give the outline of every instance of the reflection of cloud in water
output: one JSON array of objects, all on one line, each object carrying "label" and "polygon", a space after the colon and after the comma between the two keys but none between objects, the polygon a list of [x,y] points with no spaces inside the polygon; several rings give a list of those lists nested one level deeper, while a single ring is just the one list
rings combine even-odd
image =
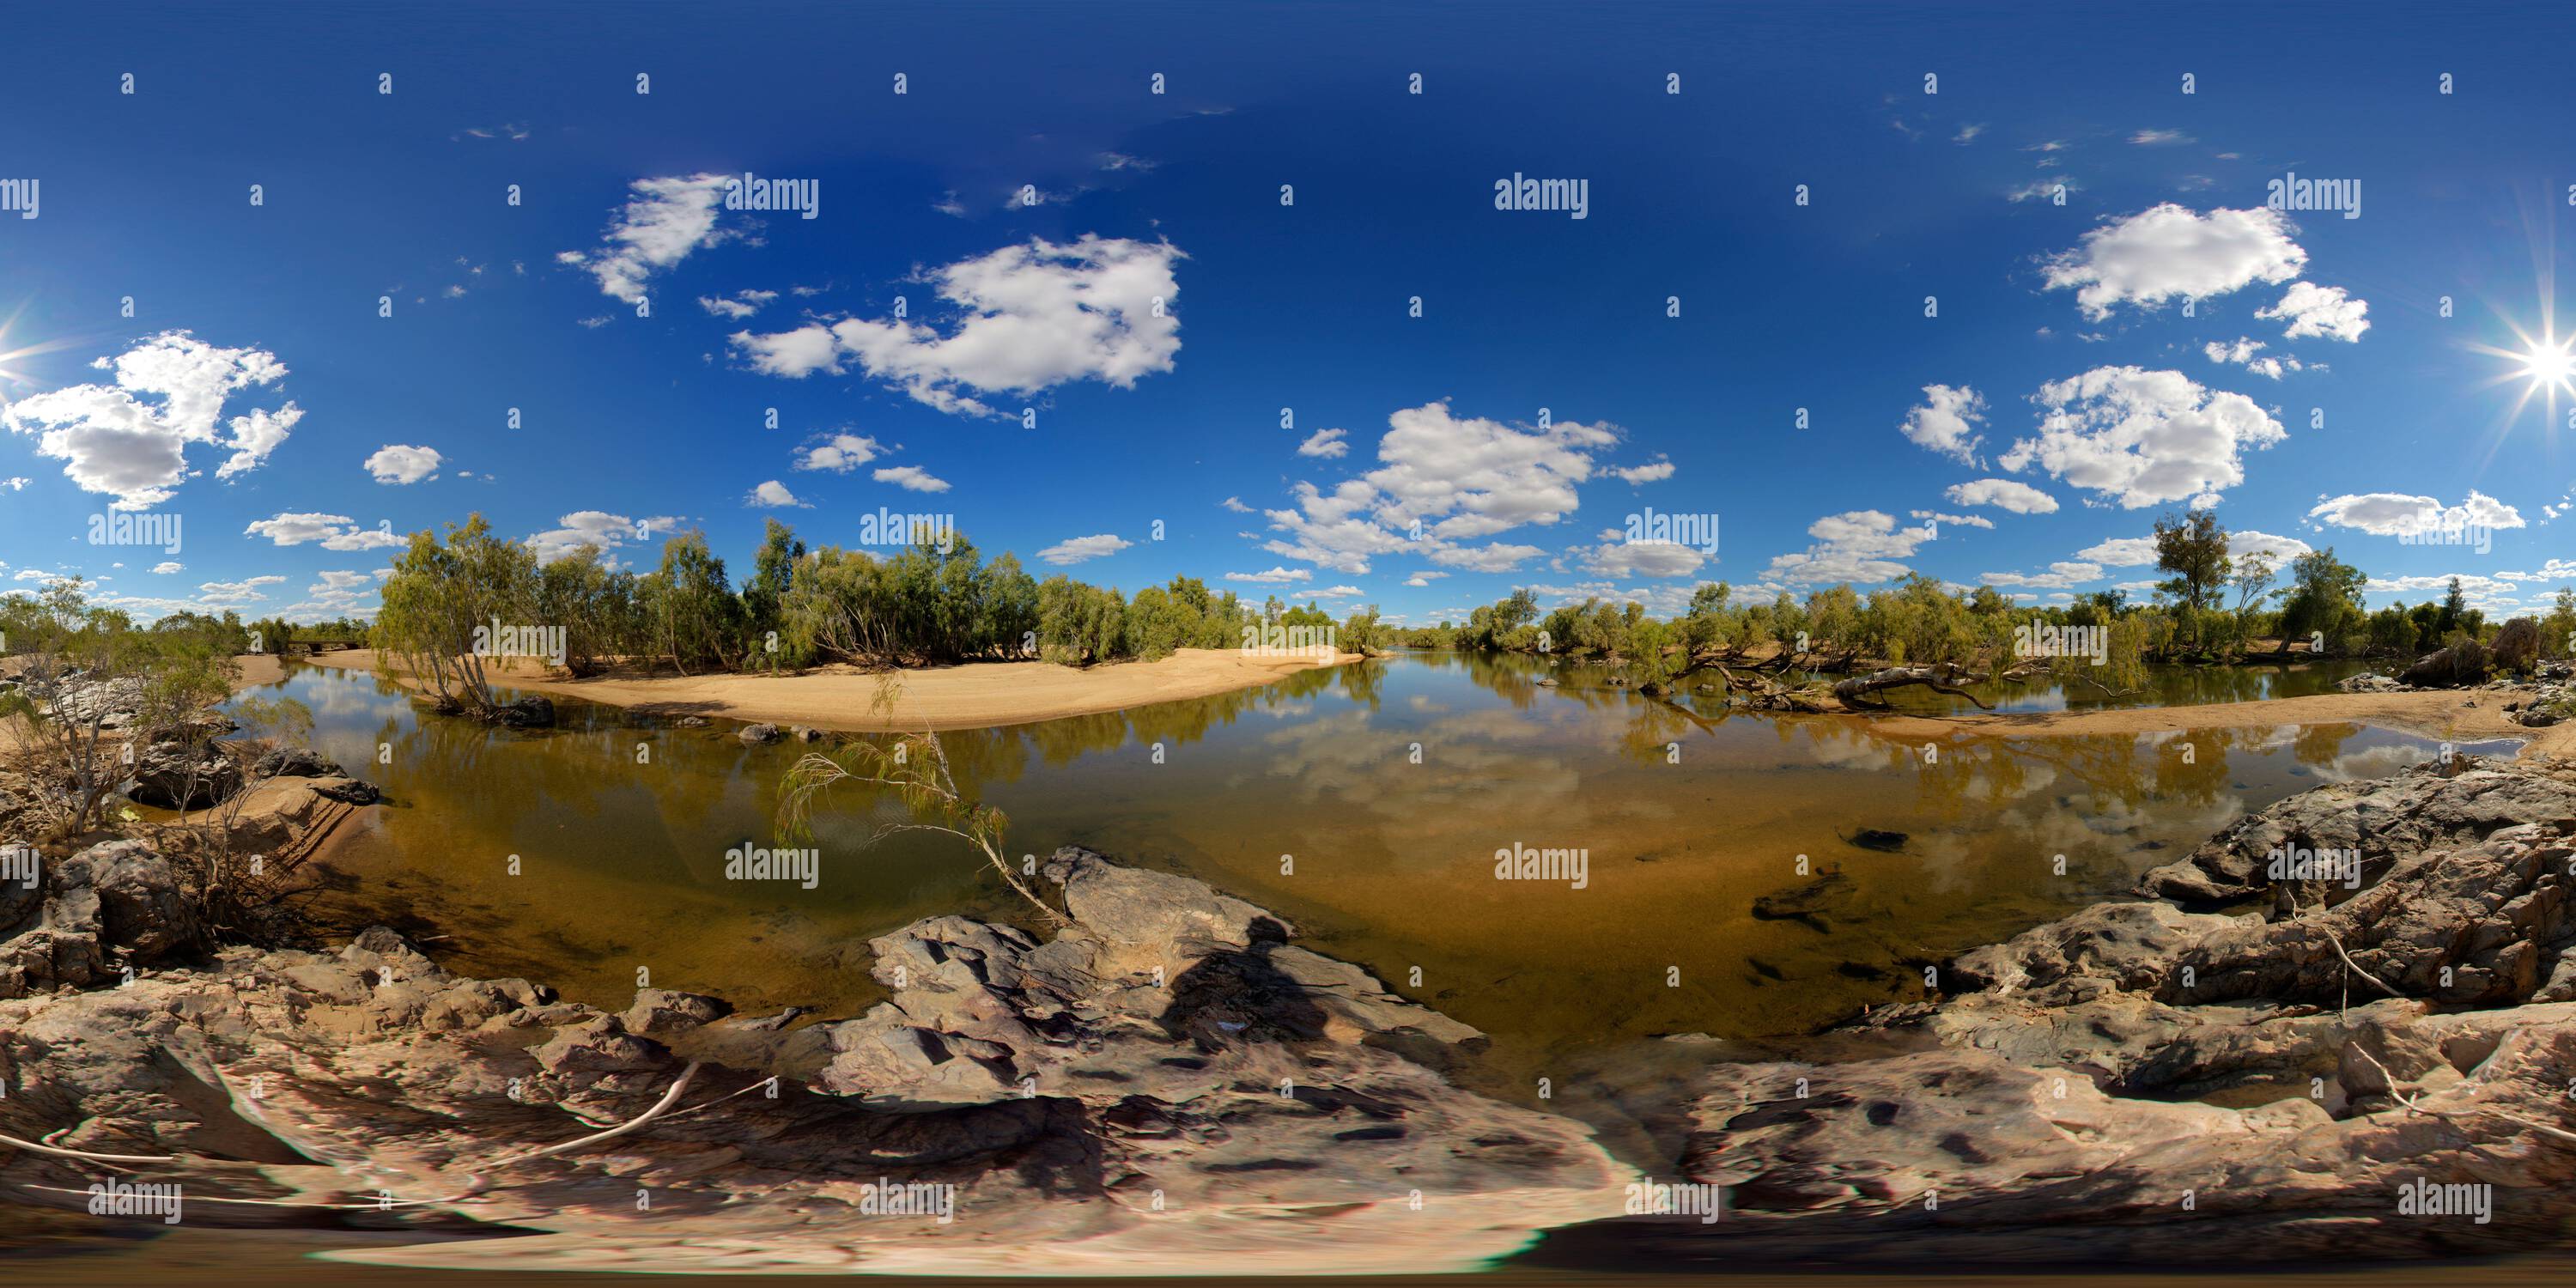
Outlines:
[{"label": "reflection of cloud in water", "polygon": [[[1462,819],[1483,826],[1512,826],[1515,814],[1562,820],[1566,801],[1582,787],[1582,775],[1562,759],[1531,754],[1532,748],[1515,744],[1536,739],[1532,718],[1516,712],[1487,712],[1436,721],[1414,736],[1392,736],[1371,730],[1368,711],[1354,710],[1265,734],[1261,741],[1274,751],[1270,776],[1289,779],[1293,798],[1303,804],[1325,803],[1362,810],[1389,824],[1390,844],[1398,832],[1417,838],[1454,836]],[[1409,763],[1410,742],[1424,745],[1423,764]]]},{"label": "reflection of cloud in water", "polygon": [[1800,728],[1807,754],[1814,763],[1832,768],[1881,770],[1914,754],[1910,748],[1879,737],[1832,725],[1810,723]]},{"label": "reflection of cloud in water", "polygon": [[2434,758],[2438,754],[2436,749],[2401,743],[2366,748],[2336,756],[2332,761],[2318,768],[2319,777],[2332,782],[2345,782],[2382,777]]}]

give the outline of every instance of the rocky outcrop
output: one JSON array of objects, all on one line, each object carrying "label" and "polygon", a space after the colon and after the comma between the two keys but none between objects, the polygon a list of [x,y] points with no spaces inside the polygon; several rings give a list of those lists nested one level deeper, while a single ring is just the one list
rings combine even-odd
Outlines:
[{"label": "rocky outcrop", "polygon": [[239,791],[245,781],[240,762],[220,746],[173,743],[153,743],[136,752],[126,796],[139,803],[170,810],[196,809],[220,803]]},{"label": "rocky outcrop", "polygon": [[[2278,919],[2190,912],[2163,902],[2104,904],[1955,960],[1938,973],[1947,999],[1881,1008],[1845,1039],[1882,1044],[1883,1059],[1715,1066],[1706,1077],[1681,1170],[1695,1181],[1732,1187],[1725,1256],[1971,1259],[2265,1261],[2447,1255],[2526,1247],[2563,1229],[2576,1176],[2576,1115],[2568,1111],[2566,1067],[2576,1056],[2576,812],[2566,771],[2516,764],[2319,788],[2231,829],[2215,852],[2315,834],[2363,803],[2377,809],[2366,888],[2331,906],[2306,900]],[[1702,1249],[1709,1234],[1668,1222],[1637,1238],[1641,1251]]]},{"label": "rocky outcrop", "polygon": [[[1124,869],[1083,851],[1061,851],[1047,866],[1076,922],[1051,939],[957,917],[930,918],[872,942],[890,999],[855,1020],[803,1026],[728,1016],[719,1000],[647,988],[622,1015],[563,1000],[526,981],[455,978],[389,931],[371,930],[337,953],[227,949],[199,969],[148,973],[125,987],[0,1002],[0,1134],[101,1153],[184,1156],[134,1172],[185,1171],[192,1224],[259,1224],[320,1219],[311,1210],[202,1202],[218,1196],[306,1204],[393,1202],[366,1222],[451,1231],[482,1224],[515,1237],[362,1253],[367,1261],[520,1267],[1098,1273],[1150,1263],[1161,1273],[1467,1268],[1521,1246],[1532,1230],[1617,1213],[1627,1172],[1578,1123],[1465,1093],[1406,1055],[1477,1040],[1473,1030],[1393,995],[1362,969],[1293,947],[1283,919],[1184,878]],[[96,1165],[0,1148],[0,1184],[85,1188]],[[537,1153],[638,1117],[685,1080],[669,1111],[618,1137]]]},{"label": "rocky outcrop", "polygon": [[145,967],[180,956],[200,946],[200,931],[171,867],[142,840],[102,842],[60,860],[48,860],[22,849],[12,857],[15,865],[36,864],[35,880],[13,879],[0,883],[0,1000],[63,988],[79,988],[121,979],[121,967]]},{"label": "rocky outcrop", "polygon": [[274,748],[262,754],[254,764],[254,773],[260,778],[303,777],[310,778],[343,776],[342,768],[335,762],[315,751],[301,748]]},{"label": "rocky outcrop", "polygon": [[2498,670],[2527,675],[2534,670],[2538,662],[2542,639],[2539,621],[2527,616],[2508,620],[2488,647],[2489,659]]},{"label": "rocky outcrop", "polygon": [[2398,677],[2403,684],[2419,687],[2454,687],[2475,684],[2484,679],[2489,669],[2489,658],[2486,648],[2476,640],[2464,638],[2456,643],[2425,655],[2406,668]]},{"label": "rocky outcrop", "polygon": [[2380,693],[2405,691],[2407,686],[2395,678],[2375,672],[2365,672],[2337,681],[2335,687],[2343,693]]},{"label": "rocky outcrop", "polygon": [[[2511,762],[2456,755],[2447,762],[2428,762],[2388,778],[2325,785],[2287,798],[2230,826],[2177,862],[2150,870],[2137,892],[2190,905],[2218,904],[2269,892],[2275,883],[2268,877],[2276,854],[2286,859],[2325,850],[2357,851],[2365,877],[2377,877],[2406,855],[2484,838],[2506,827],[2576,817],[2576,782]],[[2313,882],[2305,888],[2310,900],[2327,892]]]}]

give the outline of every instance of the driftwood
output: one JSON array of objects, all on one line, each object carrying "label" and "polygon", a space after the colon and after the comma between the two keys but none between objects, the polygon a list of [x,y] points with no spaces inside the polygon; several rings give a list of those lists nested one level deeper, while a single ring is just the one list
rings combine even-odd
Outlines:
[{"label": "driftwood", "polygon": [[2140,692],[2134,688],[2116,688],[2095,677],[2091,672],[2094,668],[2082,666],[2059,666],[2059,660],[2042,658],[2022,661],[1992,677],[1996,682],[2019,683],[2041,678],[2051,679],[2065,685],[2080,681],[2107,698],[2125,697]]},{"label": "driftwood", "polygon": [[1892,689],[1916,686],[1927,687],[1937,692],[1965,698],[1983,710],[1993,710],[1990,705],[1956,685],[1984,682],[1989,678],[1952,663],[1940,663],[1931,666],[1891,668],[1842,680],[1833,685],[1832,694],[1848,708],[1855,710],[1888,710],[1887,704],[1871,696]]},{"label": "driftwood", "polygon": [[1829,712],[1822,699],[1827,696],[1819,684],[1792,689],[1757,673],[1748,678],[1721,666],[1720,671],[1728,682],[1731,696],[1740,695],[1749,707],[1759,710],[1791,711],[1812,714],[1824,714]]}]

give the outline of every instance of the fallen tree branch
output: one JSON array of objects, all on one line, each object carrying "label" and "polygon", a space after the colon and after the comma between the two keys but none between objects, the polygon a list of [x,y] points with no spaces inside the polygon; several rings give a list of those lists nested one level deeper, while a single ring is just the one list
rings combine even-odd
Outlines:
[{"label": "fallen tree branch", "polygon": [[1921,686],[1945,694],[1965,698],[1982,710],[1993,711],[1991,705],[1956,685],[1986,682],[1988,677],[1947,662],[1930,666],[1890,668],[1840,681],[1833,686],[1832,694],[1851,710],[1888,710],[1884,701],[1863,701],[1878,693],[1899,688]]},{"label": "fallen tree branch", "polygon": [[589,1135],[505,1157],[486,1165],[499,1167],[596,1143],[635,1131],[663,1114],[682,1097],[701,1065],[693,1060],[683,1070],[659,1101],[642,1113],[622,1124]]},{"label": "fallen tree branch", "polygon": [[179,1156],[146,1156],[105,1154],[66,1149],[22,1140],[0,1134],[0,1143],[32,1152],[58,1157],[117,1163],[172,1163],[181,1161]]}]

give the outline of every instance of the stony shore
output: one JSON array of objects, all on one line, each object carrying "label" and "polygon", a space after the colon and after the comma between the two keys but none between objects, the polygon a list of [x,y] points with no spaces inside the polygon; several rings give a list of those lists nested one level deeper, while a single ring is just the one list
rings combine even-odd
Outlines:
[{"label": "stony shore", "polygon": [[[2289,797],[2146,877],[2138,899],[2101,904],[1934,967],[1933,1000],[1887,1006],[1811,1045],[1831,1060],[1707,1063],[1669,1099],[1662,1158],[1614,1159],[1583,1122],[1462,1091],[1442,1071],[1483,1038],[1350,965],[1296,946],[1284,919],[1195,881],[1061,849],[1042,870],[1072,922],[1050,938],[957,917],[927,918],[869,943],[888,1000],[853,1019],[735,1015],[722,1000],[643,987],[622,1014],[563,1002],[532,981],[462,979],[381,928],[331,953],[210,945],[188,925],[166,867],[139,841],[92,846],[0,904],[0,1134],[43,1149],[0,1146],[9,1200],[73,1208],[105,1177],[184,1183],[191,1225],[353,1223],[450,1236],[363,1257],[422,1267],[1044,1273],[1382,1273],[1468,1269],[1547,1237],[1659,1263],[2334,1260],[2526,1251],[2559,1236],[2576,1168],[2567,1074],[2576,1050],[2576,774],[2560,764],[2462,759]],[[1723,1187],[1723,1220],[1627,1215],[1635,1183]],[[2351,870],[2270,872],[2272,853],[2352,853]]]}]

